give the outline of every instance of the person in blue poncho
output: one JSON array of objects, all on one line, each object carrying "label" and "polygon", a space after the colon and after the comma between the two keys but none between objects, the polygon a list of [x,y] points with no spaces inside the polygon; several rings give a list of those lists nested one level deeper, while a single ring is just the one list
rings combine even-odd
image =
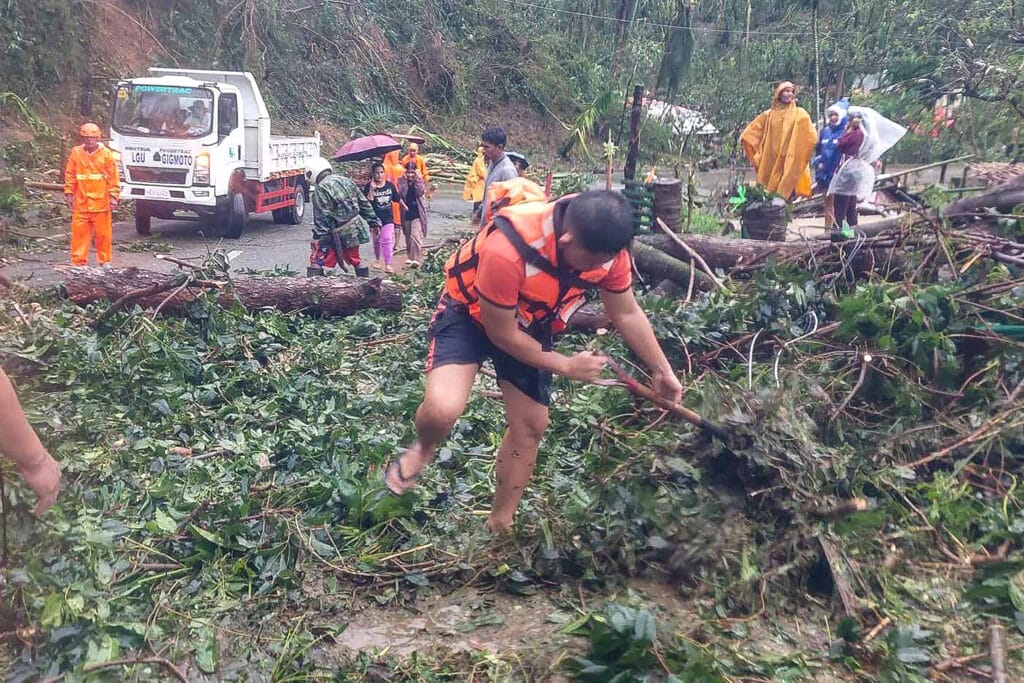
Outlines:
[{"label": "person in blue poncho", "polygon": [[837,142],[847,126],[847,111],[849,104],[848,99],[844,98],[831,105],[826,111],[827,123],[819,134],[819,139],[815,149],[815,155],[812,161],[815,177],[815,192],[825,193],[824,207],[826,226],[831,226],[834,221],[834,196],[828,195],[827,191],[841,159],[841,154],[837,147]]}]

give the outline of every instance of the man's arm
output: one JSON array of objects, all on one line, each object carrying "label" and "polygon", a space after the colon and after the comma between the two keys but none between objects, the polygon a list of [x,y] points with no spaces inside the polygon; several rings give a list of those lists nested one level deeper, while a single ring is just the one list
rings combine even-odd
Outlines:
[{"label": "man's arm", "polygon": [[682,396],[682,388],[655,336],[646,314],[640,307],[631,289],[620,292],[612,292],[602,289],[600,295],[606,313],[612,323],[629,346],[649,368],[652,374],[652,388],[664,398],[678,404]]},{"label": "man's arm", "polygon": [[74,196],[77,186],[77,179],[76,156],[73,149],[66,163],[64,177],[64,193],[66,202],[68,207],[73,209]]},{"label": "man's arm", "polygon": [[483,324],[488,338],[499,348],[525,364],[579,381],[591,381],[600,374],[607,362],[606,356],[590,352],[582,352],[570,357],[553,351],[544,351],[541,344],[520,328],[514,308],[503,308],[481,299],[480,304]]},{"label": "man's arm", "polygon": [[61,474],[59,466],[47,451],[26,419],[11,383],[6,374],[0,368],[0,452],[12,460],[23,477],[38,497],[36,514],[43,512],[53,504],[58,494]]}]

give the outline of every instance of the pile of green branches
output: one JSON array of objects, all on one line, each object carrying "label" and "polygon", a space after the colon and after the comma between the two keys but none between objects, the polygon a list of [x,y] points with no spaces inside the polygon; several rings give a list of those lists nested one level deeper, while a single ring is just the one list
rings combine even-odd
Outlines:
[{"label": "pile of green branches", "polygon": [[[847,672],[875,676],[885,667],[913,676],[979,644],[977,626],[988,616],[1024,625],[1018,549],[1024,542],[1024,503],[1017,485],[1024,448],[1024,346],[1011,334],[1024,315],[1024,278],[1013,268],[952,248],[948,258],[903,261],[900,270],[859,282],[790,265],[771,264],[689,304],[670,298],[642,297],[665,347],[685,376],[687,404],[730,429],[726,441],[708,439],[618,389],[556,381],[551,426],[511,544],[491,543],[480,527],[492,493],[493,455],[501,438],[502,408],[485,382],[415,494],[393,499],[379,482],[379,471],[412,436],[411,417],[421,396],[426,327],[440,284],[440,255],[409,285],[403,313],[366,312],[337,321],[197,303],[181,318],[157,318],[137,309],[102,318],[107,304],[82,309],[20,293],[4,303],[0,354],[37,428],[65,469],[65,488],[56,508],[41,522],[31,521],[25,491],[10,481],[12,556],[6,574],[3,631],[20,634],[9,642],[8,680],[50,675],[148,656],[191,662],[208,674],[254,675],[274,667],[284,676],[318,678],[326,665],[317,648],[345,618],[342,602],[311,594],[310,586],[328,577],[332,594],[370,584],[382,605],[411,603],[435,590],[477,581],[514,594],[575,583],[599,595],[629,576],[669,577],[698,614],[700,627],[679,642],[670,626],[623,649],[664,646],[668,661],[745,676],[767,670],[733,657],[723,625],[843,612],[852,620],[837,652],[802,653]],[[566,350],[590,344],[626,358],[618,338],[573,335],[561,341]],[[923,637],[909,625],[929,621],[955,624],[950,631]],[[896,623],[891,635],[860,643],[858,632]],[[588,621],[572,631],[597,638],[613,637]],[[603,671],[646,669],[602,660]]]}]

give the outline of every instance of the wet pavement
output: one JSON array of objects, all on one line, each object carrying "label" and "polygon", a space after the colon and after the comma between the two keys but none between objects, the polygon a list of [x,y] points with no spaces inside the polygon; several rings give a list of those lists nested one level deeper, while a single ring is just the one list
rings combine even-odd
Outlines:
[{"label": "wet pavement", "polygon": [[[237,240],[209,234],[209,229],[195,221],[153,219],[151,236],[136,235],[133,221],[119,221],[114,224],[113,264],[119,267],[137,267],[167,273],[178,268],[174,263],[155,258],[158,253],[201,264],[203,257],[215,250],[238,252],[231,261],[232,271],[286,269],[304,277],[309,260],[313,208],[307,203],[304,221],[298,225],[277,225],[268,213],[251,216],[245,232]],[[0,265],[0,273],[34,286],[58,282],[63,279],[52,267],[69,263],[68,226],[58,223],[45,230],[30,232],[54,238],[40,243],[28,253],[9,251],[5,256],[6,265]],[[448,237],[469,229],[471,204],[461,198],[461,188],[442,186],[432,196],[429,211],[429,231],[424,245],[436,244]],[[368,266],[374,261],[372,245],[361,246],[361,257]],[[396,253],[394,265],[399,272],[405,267],[405,253]],[[90,265],[95,261],[95,251],[90,254]]]}]

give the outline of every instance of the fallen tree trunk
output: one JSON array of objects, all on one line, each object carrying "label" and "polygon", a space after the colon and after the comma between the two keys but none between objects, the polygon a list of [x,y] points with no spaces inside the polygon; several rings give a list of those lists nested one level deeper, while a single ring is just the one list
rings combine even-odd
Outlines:
[{"label": "fallen tree trunk", "polygon": [[574,330],[593,331],[600,329],[611,329],[611,323],[600,303],[588,303],[578,309],[572,316],[569,321],[569,328]]},{"label": "fallen tree trunk", "polygon": [[[770,242],[758,240],[736,239],[693,234],[687,234],[683,236],[688,245],[705,260],[710,268],[716,270],[721,269],[726,271],[734,267],[762,261],[768,256],[776,254],[780,257],[794,255],[809,251],[803,242]],[[637,237],[634,242],[634,250],[637,243],[665,252],[674,258],[689,263],[690,257],[685,250],[667,236],[651,234]]]},{"label": "fallen tree trunk", "polygon": [[[690,279],[691,265],[682,261],[673,254],[638,240],[634,240],[631,249],[634,262],[638,270],[649,276],[657,283],[667,279],[683,287],[687,286]],[[708,290],[712,285],[708,275],[697,269],[694,274],[696,284]]]},{"label": "fallen tree trunk", "polygon": [[995,209],[1001,213],[1010,213],[1015,207],[1024,204],[1024,175],[1020,175],[995,187],[989,191],[972,197],[963,197],[950,203],[941,211],[941,215],[950,219],[967,221],[988,209]]},{"label": "fallen tree trunk", "polygon": [[[688,246],[703,258],[711,269],[734,272],[761,265],[771,257],[779,261],[811,261],[813,256],[820,261],[847,248],[843,243],[833,244],[823,240],[780,242],[726,238],[692,234],[686,234],[684,238]],[[863,248],[850,265],[856,275],[875,271],[879,268],[899,265],[891,246]],[[663,252],[680,261],[689,261],[689,256],[683,248],[666,235],[644,235],[634,239],[634,248],[639,243]],[[644,270],[638,261],[638,268]]]},{"label": "fallen tree trunk", "polygon": [[233,276],[230,281],[185,283],[182,273],[163,273],[135,268],[78,268],[57,265],[56,270],[63,275],[68,298],[80,305],[106,300],[116,302],[126,298],[121,306],[138,305],[144,308],[180,312],[205,291],[216,288],[218,302],[225,307],[239,302],[247,309],[272,308],[285,312],[300,311],[311,315],[344,316],[366,309],[400,310],[402,303],[401,288],[396,284],[378,279],[360,279],[336,276],[303,278],[291,277]]}]

